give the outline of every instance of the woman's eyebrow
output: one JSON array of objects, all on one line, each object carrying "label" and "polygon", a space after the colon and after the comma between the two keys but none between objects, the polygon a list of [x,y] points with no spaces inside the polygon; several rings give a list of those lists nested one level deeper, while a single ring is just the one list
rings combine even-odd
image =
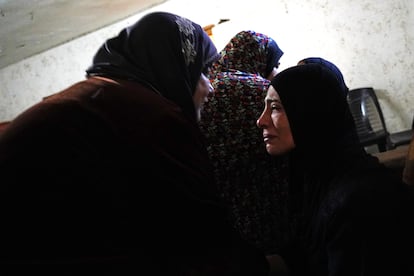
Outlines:
[{"label": "woman's eyebrow", "polygon": [[278,99],[274,98],[266,97],[264,101],[267,103],[272,103],[275,102],[280,103],[282,102]]}]

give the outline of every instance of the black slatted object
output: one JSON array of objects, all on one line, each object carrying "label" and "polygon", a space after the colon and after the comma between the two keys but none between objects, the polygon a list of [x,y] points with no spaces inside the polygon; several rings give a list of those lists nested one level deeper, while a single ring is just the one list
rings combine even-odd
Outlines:
[{"label": "black slatted object", "polygon": [[389,135],[385,125],[383,115],[377,98],[374,89],[370,87],[351,89],[348,94],[348,101],[352,114],[354,118],[357,130],[361,145],[365,147],[375,145],[377,145],[379,151],[382,152],[387,150],[388,136]]}]

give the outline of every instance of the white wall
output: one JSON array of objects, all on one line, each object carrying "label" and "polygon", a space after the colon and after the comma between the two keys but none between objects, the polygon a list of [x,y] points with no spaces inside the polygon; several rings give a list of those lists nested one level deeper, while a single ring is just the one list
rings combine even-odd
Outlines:
[{"label": "white wall", "polygon": [[148,12],[161,10],[173,12],[186,17],[202,25],[215,24],[223,17],[231,20],[213,28],[213,38],[219,51],[237,31],[249,29],[264,33],[273,37],[285,53],[281,60],[281,69],[294,65],[302,58],[310,56],[321,56],[335,63],[341,70],[349,88],[372,86],[377,90],[388,128],[391,132],[409,128],[414,112],[414,0],[337,0],[333,1],[321,0],[248,0],[170,0],[165,3],[110,26],[0,70],[0,121],[9,120],[25,109],[45,96],[58,91],[75,82],[83,79],[85,70],[89,65],[96,50],[106,39],[116,34],[124,27],[134,22]]}]

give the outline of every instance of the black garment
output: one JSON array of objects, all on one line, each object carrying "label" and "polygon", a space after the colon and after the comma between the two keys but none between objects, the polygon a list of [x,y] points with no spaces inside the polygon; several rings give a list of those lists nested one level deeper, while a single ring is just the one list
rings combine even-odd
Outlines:
[{"label": "black garment", "polygon": [[110,83],[90,78],[48,98],[21,115],[12,122],[0,138],[0,173],[2,180],[1,205],[2,229],[3,237],[0,248],[0,263],[56,263],[60,264],[91,263],[129,264],[134,270],[147,271],[145,275],[157,275],[162,272],[171,275],[187,275],[191,270],[212,271],[209,275],[250,275],[265,274],[267,267],[263,257],[243,242],[227,223],[225,210],[215,199],[215,192],[207,155],[197,125],[186,118],[178,107],[158,94],[132,82]]},{"label": "black garment", "polygon": [[377,159],[367,154],[358,144],[354,123],[339,82],[332,73],[318,65],[311,64],[292,67],[278,74],[271,83],[279,95],[290,125],[296,147],[290,154],[289,205],[290,219],[293,227],[290,233],[290,241],[281,253],[287,262],[292,275],[327,275],[331,276],[344,275],[414,275],[413,227],[414,201],[413,191],[391,172],[379,163]]},{"label": "black garment", "polygon": [[88,72],[89,78],[45,99],[22,113],[9,124],[0,137],[0,213],[2,232],[0,239],[0,264],[20,263],[63,264],[45,268],[57,275],[101,274],[96,271],[85,273],[84,268],[64,264],[93,263],[114,265],[102,274],[126,275],[265,275],[268,269],[265,257],[247,244],[228,225],[225,207],[219,202],[203,137],[197,125],[193,96],[204,66],[219,56],[214,45],[199,25],[179,16],[167,13],[151,13],[121,32],[119,36],[109,40],[100,48]]}]

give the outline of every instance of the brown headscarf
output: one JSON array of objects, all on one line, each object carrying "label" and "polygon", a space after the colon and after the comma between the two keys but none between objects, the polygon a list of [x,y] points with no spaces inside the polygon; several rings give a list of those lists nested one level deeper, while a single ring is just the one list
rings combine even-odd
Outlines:
[{"label": "brown headscarf", "polygon": [[[143,17],[135,24],[122,30],[119,35],[106,41],[97,52],[93,60],[93,64],[86,71],[89,76],[104,76],[137,81],[156,91],[165,97],[179,105],[185,113],[195,118],[195,112],[192,97],[201,74],[211,63],[219,58],[217,50],[211,40],[201,26],[185,18],[174,14],[163,12],[154,12]],[[180,90],[184,93],[175,93]]]}]

